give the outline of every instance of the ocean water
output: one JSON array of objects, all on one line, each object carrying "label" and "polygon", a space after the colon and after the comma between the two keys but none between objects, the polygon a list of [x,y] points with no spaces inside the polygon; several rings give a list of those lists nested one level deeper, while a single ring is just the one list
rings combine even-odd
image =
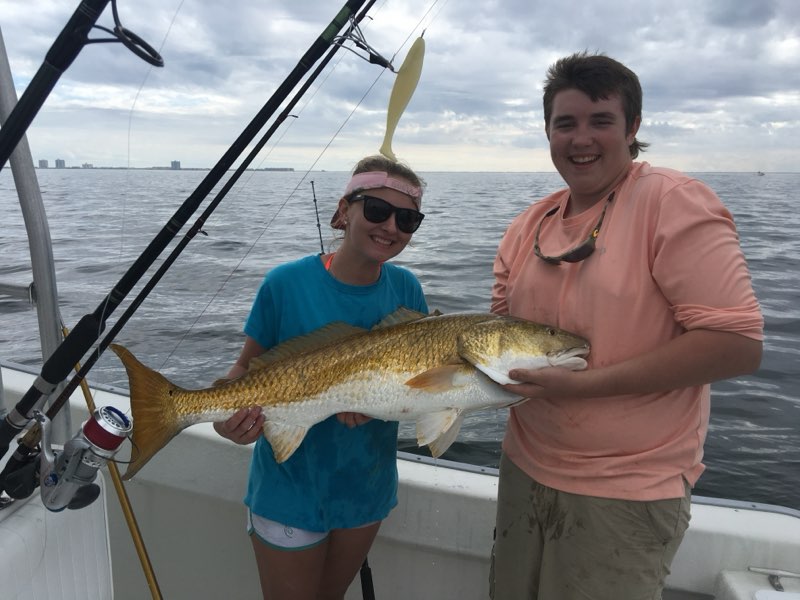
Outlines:
[{"label": "ocean water", "polygon": [[[208,221],[116,338],[148,364],[182,385],[200,388],[226,372],[244,341],[240,330],[265,271],[282,262],[330,247],[334,237],[327,223],[348,175],[342,172],[256,172],[245,174]],[[712,415],[704,462],[708,466],[694,493],[701,495],[800,507],[800,294],[798,290],[799,218],[793,198],[800,187],[800,174],[702,173],[695,174],[714,188],[734,215],[766,322],[765,355],[757,373],[712,385]],[[109,169],[37,170],[50,225],[63,321],[70,327],[97,306],[207,172]],[[511,219],[532,201],[562,186],[556,173],[422,173],[428,184],[423,210],[427,219],[397,262],[412,269],[423,284],[431,308],[445,312],[488,310],[492,278],[491,268],[498,241]],[[3,215],[3,233],[0,237],[0,284],[29,285],[31,278],[27,241],[9,167],[0,172],[0,209]],[[0,295],[0,359],[39,367],[41,362],[35,309],[24,301]],[[490,411],[468,417],[458,439],[444,458],[492,467],[498,462],[506,411]],[[124,371],[112,353],[106,353],[88,375],[89,382],[128,387]],[[402,425],[399,447],[409,451],[414,447],[412,426]],[[107,326],[113,325],[141,288],[139,284],[109,318]]]}]

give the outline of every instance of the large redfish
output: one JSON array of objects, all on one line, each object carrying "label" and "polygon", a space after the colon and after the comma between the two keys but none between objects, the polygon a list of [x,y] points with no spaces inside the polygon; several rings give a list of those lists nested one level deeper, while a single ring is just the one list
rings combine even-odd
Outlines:
[{"label": "large redfish", "polygon": [[278,462],[287,460],[303,440],[309,428],[337,412],[358,412],[381,420],[415,420],[419,446],[428,445],[433,456],[440,456],[454,441],[466,414],[480,409],[505,407],[521,400],[495,383],[509,383],[509,369],[560,366],[572,369],[585,369],[589,346],[585,339],[549,326],[487,313],[468,313],[429,317],[402,309],[370,331],[337,323],[277,346],[255,361],[247,375],[221,385],[198,390],[184,390],[142,364],[123,346],[111,345],[128,371],[133,421],[133,455],[124,478],[129,479],[182,429],[197,423],[224,420],[243,407],[261,405],[266,418],[264,433]]}]

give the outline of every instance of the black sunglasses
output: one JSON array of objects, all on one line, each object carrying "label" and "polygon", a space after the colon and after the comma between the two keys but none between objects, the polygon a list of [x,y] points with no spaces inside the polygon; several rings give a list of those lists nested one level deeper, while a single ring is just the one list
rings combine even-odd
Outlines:
[{"label": "black sunglasses", "polygon": [[590,256],[595,250],[596,241],[608,207],[614,198],[616,192],[612,192],[609,196],[602,211],[599,219],[597,223],[591,231],[588,238],[580,244],[572,249],[558,256],[548,256],[543,254],[540,249],[539,242],[540,232],[545,219],[554,215],[558,212],[559,206],[555,207],[546,213],[539,224],[537,228],[534,240],[534,251],[535,255],[550,264],[558,265],[562,262],[574,263],[584,260]]},{"label": "black sunglasses", "polygon": [[372,223],[383,223],[394,214],[397,227],[399,230],[407,234],[412,234],[417,230],[424,218],[424,214],[414,209],[403,208],[399,208],[380,198],[362,194],[358,194],[347,199],[349,203],[360,201],[364,202],[363,209],[363,213],[366,220]]}]

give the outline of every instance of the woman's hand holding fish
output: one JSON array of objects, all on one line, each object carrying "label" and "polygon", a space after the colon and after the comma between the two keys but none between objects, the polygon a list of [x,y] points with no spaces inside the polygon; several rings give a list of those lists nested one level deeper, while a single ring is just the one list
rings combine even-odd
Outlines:
[{"label": "woman's hand holding fish", "polygon": [[214,429],[219,435],[236,443],[242,445],[247,445],[255,442],[262,433],[262,429],[265,419],[261,407],[255,406],[253,407],[240,409],[225,421],[217,422],[213,424]]}]

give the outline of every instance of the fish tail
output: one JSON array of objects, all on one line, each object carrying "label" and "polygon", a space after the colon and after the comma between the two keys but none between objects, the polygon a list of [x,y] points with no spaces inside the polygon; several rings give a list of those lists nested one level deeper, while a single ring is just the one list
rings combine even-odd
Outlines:
[{"label": "fish tail", "polygon": [[139,362],[130,351],[118,344],[111,344],[111,348],[123,362],[129,378],[131,407],[133,424],[131,461],[122,479],[129,480],[162,448],[183,429],[173,408],[172,394],[176,391],[183,391],[160,374]]}]

